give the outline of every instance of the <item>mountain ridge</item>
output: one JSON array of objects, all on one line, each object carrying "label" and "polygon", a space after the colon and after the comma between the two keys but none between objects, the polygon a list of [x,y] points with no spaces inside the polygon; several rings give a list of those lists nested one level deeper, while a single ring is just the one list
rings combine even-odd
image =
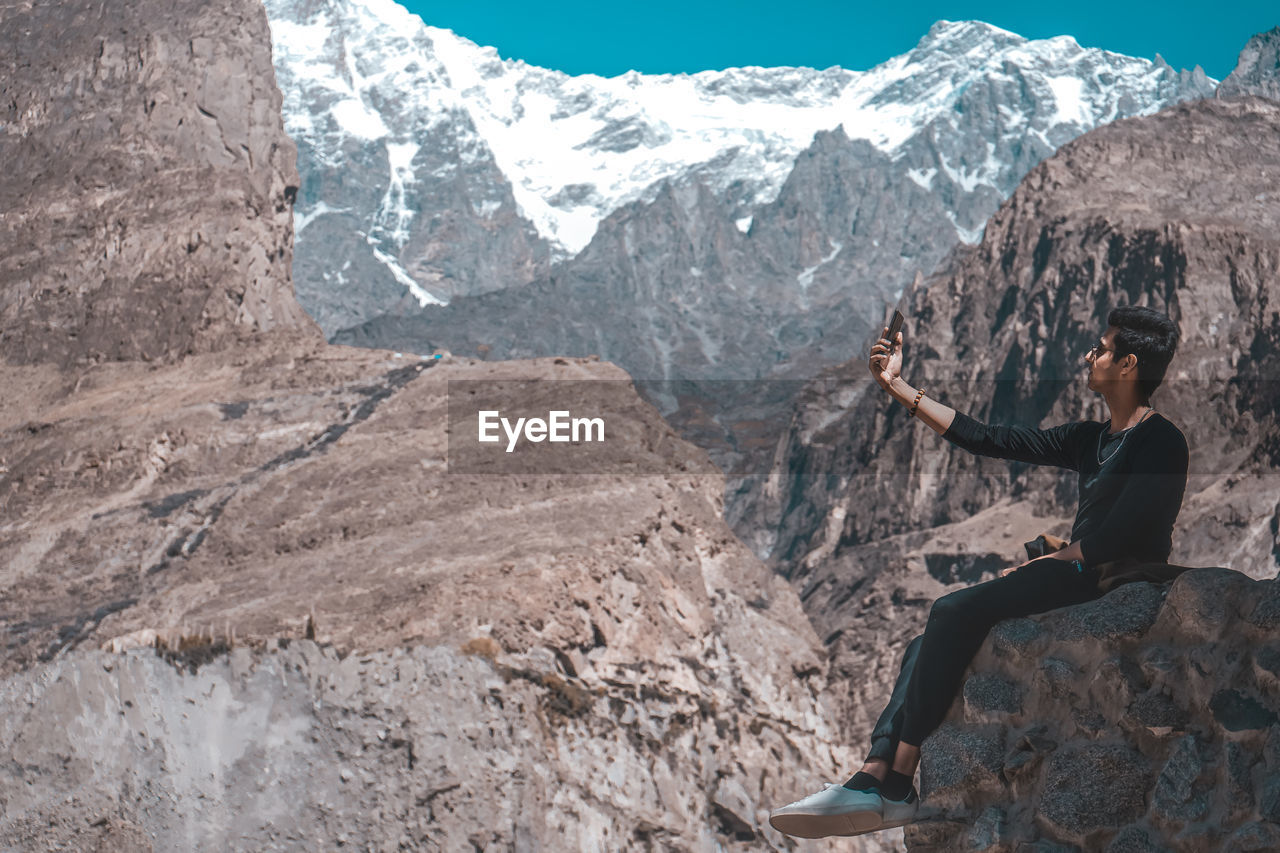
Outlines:
[{"label": "mountain ridge", "polygon": [[[343,249],[350,254],[367,238],[387,257],[362,265],[367,286],[393,293],[395,280],[412,278],[423,290],[414,297],[422,306],[468,294],[521,285],[583,249],[608,213],[635,200],[652,200],[663,180],[706,183],[741,223],[776,197],[797,156],[818,132],[839,128],[901,159],[922,185],[954,185],[959,196],[989,193],[997,200],[1010,192],[1025,169],[1066,140],[1100,121],[1213,90],[1203,72],[1176,73],[1166,66],[1081,47],[1068,37],[1034,42],[978,22],[936,24],[914,50],[862,72],[838,68],[729,69],[678,75],[570,75],[499,57],[495,51],[424,23],[390,0],[338,0],[302,7],[289,0],[268,2],[289,132],[299,144],[305,179],[299,202],[299,284],[304,301],[329,334],[398,307],[384,297],[356,312],[332,303],[353,279],[333,280],[334,263],[321,262],[334,235],[329,227],[314,245],[306,233],[331,212],[351,220],[343,227],[366,235]],[[980,140],[987,131],[959,127],[949,115],[973,80],[984,86],[1037,93],[1019,112],[983,120],[1010,125],[996,161]],[[325,175],[345,149],[390,163],[390,178],[361,177],[380,189],[363,199]],[[448,224],[473,234],[518,233],[520,238],[478,265],[469,241],[459,250],[432,236]],[[975,239],[993,206],[989,197],[972,212],[951,201],[955,239]],[[434,204],[444,175],[458,175],[468,189],[448,191]],[[931,121],[942,123],[915,145],[907,143]],[[470,152],[452,159],[432,153],[434,148]]]}]

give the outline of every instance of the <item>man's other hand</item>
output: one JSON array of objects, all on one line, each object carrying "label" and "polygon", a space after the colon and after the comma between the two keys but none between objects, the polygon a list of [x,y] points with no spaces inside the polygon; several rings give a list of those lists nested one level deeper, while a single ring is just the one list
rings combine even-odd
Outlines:
[{"label": "man's other hand", "polygon": [[1028,560],[1018,565],[1004,569],[999,572],[999,577],[1004,577],[1016,571],[1032,561]]}]

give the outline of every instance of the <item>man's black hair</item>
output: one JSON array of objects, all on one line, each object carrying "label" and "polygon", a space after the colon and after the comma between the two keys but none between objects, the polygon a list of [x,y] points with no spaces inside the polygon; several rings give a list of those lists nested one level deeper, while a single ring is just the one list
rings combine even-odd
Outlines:
[{"label": "man's black hair", "polygon": [[1167,368],[1174,356],[1180,337],[1178,325],[1165,314],[1150,308],[1138,306],[1121,306],[1112,310],[1108,317],[1108,325],[1116,328],[1113,343],[1113,358],[1119,360],[1130,354],[1136,354],[1138,375],[1137,386],[1141,404],[1149,404],[1151,395],[1163,381]]}]

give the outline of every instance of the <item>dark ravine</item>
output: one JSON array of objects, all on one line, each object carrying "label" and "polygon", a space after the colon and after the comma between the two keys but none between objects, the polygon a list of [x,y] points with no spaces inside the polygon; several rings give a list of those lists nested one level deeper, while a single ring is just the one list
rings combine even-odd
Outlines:
[{"label": "dark ravine", "polygon": [[[1182,345],[1154,405],[1179,423],[1192,446],[1192,485],[1181,520],[1179,554],[1191,565],[1216,563],[1223,557],[1221,527],[1239,506],[1250,538],[1234,543],[1243,570],[1260,577],[1275,573],[1272,532],[1257,523],[1276,501],[1259,507],[1277,459],[1276,389],[1280,316],[1274,308],[1280,259],[1280,198],[1273,198],[1273,176],[1280,173],[1280,103],[1249,96],[1179,105],[1147,118],[1124,120],[1085,135],[1036,168],[991,221],[981,245],[952,257],[948,269],[910,289],[904,377],[939,400],[986,422],[1054,423],[1083,418],[1104,419],[1100,398],[1083,388],[1083,352],[1115,304],[1148,304],[1167,311],[1181,324]],[[969,457],[918,425],[870,380],[864,359],[854,359],[807,388],[774,472],[775,484],[738,528],[758,534],[751,543],[794,578],[808,553],[829,542],[835,553],[906,531],[954,522],[1005,498],[1020,498],[1044,516],[1073,513],[1073,482],[1053,471]],[[1211,487],[1228,495],[1202,506],[1196,493]],[[833,507],[843,507],[843,519],[834,530],[829,521]],[[851,397],[854,384],[868,389]]]}]

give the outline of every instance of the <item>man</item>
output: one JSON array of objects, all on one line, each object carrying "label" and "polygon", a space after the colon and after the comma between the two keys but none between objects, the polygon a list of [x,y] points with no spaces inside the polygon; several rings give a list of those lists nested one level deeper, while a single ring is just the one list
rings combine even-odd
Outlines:
[{"label": "man", "polygon": [[1180,429],[1150,406],[1151,394],[1161,383],[1179,341],[1179,329],[1168,316],[1149,308],[1129,306],[1112,309],[1100,341],[1085,354],[1090,389],[1103,395],[1110,417],[1107,422],[1072,422],[1045,430],[1014,426],[989,426],[926,397],[901,379],[903,334],[893,342],[882,337],[871,349],[869,367],[878,384],[945,439],[974,454],[1066,468],[1079,472],[1079,506],[1068,545],[1057,552],[1002,570],[998,578],[941,597],[933,604],[924,633],[908,644],[891,698],[872,734],[872,746],[862,768],[844,785],[829,784],[824,790],[771,812],[770,823],[778,831],[801,837],[850,836],[906,824],[914,818],[920,800],[913,783],[923,741],[944,719],[967,668],[994,623],[1099,598],[1098,566],[1122,559],[1164,564],[1171,551],[1171,532],[1182,503],[1188,471],[1188,446]]}]

